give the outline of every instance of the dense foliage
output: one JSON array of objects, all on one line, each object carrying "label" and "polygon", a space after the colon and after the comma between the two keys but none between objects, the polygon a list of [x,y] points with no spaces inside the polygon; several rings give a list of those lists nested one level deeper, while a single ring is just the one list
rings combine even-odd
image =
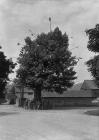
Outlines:
[{"label": "dense foliage", "polygon": [[48,33],[41,33],[41,34],[37,36],[37,38],[33,40],[29,37],[26,37],[25,41],[25,45],[22,47],[18,60],[20,67],[17,72],[17,76],[19,80],[23,85],[28,86],[35,90],[35,98],[38,100],[40,100],[41,96],[41,92],[43,89],[48,90],[57,91],[55,92],[61,93],[65,90],[66,90],[72,86],[73,86],[73,82],[76,78],[74,69],[74,65],[78,64],[77,63],[76,58],[72,56],[72,53],[70,52],[68,47],[69,45],[68,41],[68,37],[66,33],[62,34],[58,27],[52,32],[52,31]]},{"label": "dense foliage", "polygon": [[[86,31],[86,35],[87,34],[89,38],[87,48],[91,51],[96,53],[97,52],[98,54],[99,50],[99,25],[98,23],[95,27],[95,28],[90,29]],[[99,55],[95,55],[94,57],[87,61],[87,63],[86,63],[88,67],[88,71],[91,72],[92,75],[98,84],[99,78]]]},{"label": "dense foliage", "polygon": [[91,72],[92,76],[97,80],[99,80],[99,56],[97,55],[98,56],[93,56],[95,57],[91,59],[86,62],[86,63],[88,67],[88,71]]},{"label": "dense foliage", "polygon": [[97,24],[94,29],[93,27],[92,29],[86,30],[86,34],[87,34],[89,38],[87,46],[88,49],[93,52],[99,52],[99,24]]},{"label": "dense foliage", "polygon": [[10,60],[12,59],[7,59],[5,55],[4,56],[4,52],[0,51],[0,98],[2,98],[4,96],[3,91],[5,90],[5,86],[6,86],[8,79],[9,81],[8,75],[12,72],[14,71],[12,71],[15,66],[15,64]]}]

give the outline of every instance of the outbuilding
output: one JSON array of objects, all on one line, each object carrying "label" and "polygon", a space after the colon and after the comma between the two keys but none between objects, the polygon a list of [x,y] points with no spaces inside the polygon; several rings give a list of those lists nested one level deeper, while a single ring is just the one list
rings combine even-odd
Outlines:
[{"label": "outbuilding", "polygon": [[15,85],[15,89],[16,101],[16,105],[19,106],[24,106],[24,103],[26,100],[31,101],[34,99],[34,93],[33,95],[34,91],[28,87],[16,86]]},{"label": "outbuilding", "polygon": [[95,80],[84,80],[84,81],[81,87],[81,90],[88,92],[92,92],[92,96],[97,98],[98,96],[99,98],[99,88],[96,83]]},{"label": "outbuilding", "polygon": [[85,106],[93,106],[92,101],[93,100],[96,98],[94,97],[92,92],[90,91],[79,90],[75,91],[71,90],[73,91],[67,91],[62,94],[59,94],[55,92],[42,92],[42,103],[43,109],[60,109],[68,107],[72,107]]}]

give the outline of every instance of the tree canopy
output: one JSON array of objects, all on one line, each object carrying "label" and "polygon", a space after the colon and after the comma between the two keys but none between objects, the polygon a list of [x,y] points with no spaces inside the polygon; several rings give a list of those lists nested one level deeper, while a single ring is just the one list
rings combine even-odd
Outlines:
[{"label": "tree canopy", "polygon": [[[90,51],[97,53],[96,52],[98,53],[99,51],[99,25],[98,23],[95,27],[95,28],[90,29],[86,31],[86,35],[87,34],[89,38],[88,42],[87,47],[89,50]],[[88,67],[88,71],[91,72],[92,77],[93,76],[97,83],[99,83],[99,55],[95,55],[95,56],[86,62],[86,63]]]},{"label": "tree canopy", "polygon": [[88,71],[92,73],[90,74],[97,80],[99,80],[99,55],[97,55],[95,56],[91,59],[86,62],[86,63],[88,67]]},{"label": "tree canopy", "polygon": [[8,75],[12,72],[14,72],[12,70],[14,69],[15,65],[11,60],[12,59],[7,59],[6,56],[5,56],[3,51],[0,51],[0,97],[3,97],[3,92],[7,83],[8,79],[9,81]]},{"label": "tree canopy", "polygon": [[73,57],[71,52],[69,50],[68,45],[69,47],[68,37],[66,33],[62,34],[62,33],[57,26],[57,28],[55,28],[55,30],[48,33],[42,33],[39,35],[38,35],[36,39],[32,40],[31,37],[26,37],[25,40],[25,44],[22,48],[18,59],[18,64],[19,62],[20,66],[17,72],[17,76],[20,80],[23,85],[28,86],[35,90],[36,92],[36,96],[41,95],[40,91],[44,89],[46,90],[50,90],[55,91],[59,93],[61,93],[68,88],[69,88],[74,85],[74,80],[78,77],[74,76],[77,74],[76,73],[74,70],[74,66],[77,64],[76,57]]},{"label": "tree canopy", "polygon": [[99,52],[99,24],[97,24],[94,29],[93,27],[92,29],[86,30],[86,34],[87,34],[89,39],[88,42],[87,47],[90,51],[95,52]]}]

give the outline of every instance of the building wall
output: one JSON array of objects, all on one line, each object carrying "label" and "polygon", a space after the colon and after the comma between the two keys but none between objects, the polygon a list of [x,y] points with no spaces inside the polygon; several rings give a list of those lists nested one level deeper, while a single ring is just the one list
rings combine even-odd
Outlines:
[{"label": "building wall", "polygon": [[[34,91],[31,89],[27,87],[21,87],[21,86],[17,86],[15,87],[15,94],[16,94],[16,104],[17,106],[23,106],[26,99],[28,99],[28,100],[33,100],[34,97],[34,94],[33,95]],[[23,95],[23,96],[22,96]],[[23,97],[23,98],[22,97]],[[21,99],[22,98],[22,99]]]},{"label": "building wall", "polygon": [[31,93],[26,93],[24,94],[24,98],[25,98],[29,100],[33,100],[34,98],[34,94],[33,93],[29,94]]},{"label": "building wall", "polygon": [[81,106],[93,106],[92,101],[94,98],[95,97],[89,97],[91,98],[87,97],[82,98],[84,97],[75,97],[77,98],[70,97],[72,98],[67,97],[69,98],[43,98],[42,100],[43,104],[43,108],[45,109],[49,109],[62,108],[72,106],[72,107]]}]

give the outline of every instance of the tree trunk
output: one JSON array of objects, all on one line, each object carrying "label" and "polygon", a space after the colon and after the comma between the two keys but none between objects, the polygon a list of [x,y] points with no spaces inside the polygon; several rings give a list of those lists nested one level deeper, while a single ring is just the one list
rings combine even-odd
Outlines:
[{"label": "tree trunk", "polygon": [[20,106],[23,106],[23,102],[24,94],[24,86],[22,86],[21,89],[21,93],[20,102]]},{"label": "tree trunk", "polygon": [[34,99],[35,105],[35,109],[40,109],[42,104],[41,93],[41,87],[39,86],[37,86],[34,91]]}]

